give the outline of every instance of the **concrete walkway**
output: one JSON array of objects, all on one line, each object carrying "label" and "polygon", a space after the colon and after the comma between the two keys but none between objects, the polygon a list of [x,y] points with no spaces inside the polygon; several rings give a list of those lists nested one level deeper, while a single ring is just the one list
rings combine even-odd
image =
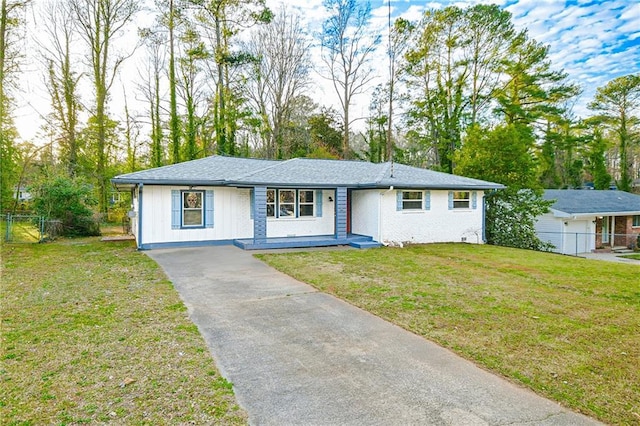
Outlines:
[{"label": "concrete walkway", "polygon": [[579,425],[597,424],[593,420],[577,414],[493,375],[437,345],[276,271],[238,248],[225,246],[158,250],[147,252],[165,270],[188,307],[190,316],[203,335],[223,376],[232,382],[240,405],[248,412],[250,423],[256,425]]},{"label": "concrete walkway", "polygon": [[591,252],[587,253],[581,253],[577,256],[589,259],[606,261],[630,264],[640,265],[640,260],[633,259],[621,257],[621,254],[617,253],[601,252]]}]

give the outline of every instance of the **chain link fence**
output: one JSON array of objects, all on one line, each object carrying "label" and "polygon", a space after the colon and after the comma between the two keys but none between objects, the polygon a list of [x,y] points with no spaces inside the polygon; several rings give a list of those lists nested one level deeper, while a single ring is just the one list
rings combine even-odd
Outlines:
[{"label": "chain link fence", "polygon": [[2,216],[2,220],[0,223],[0,230],[4,241],[8,243],[37,243],[53,239],[61,235],[62,229],[62,222],[59,220],[49,220],[41,216],[21,214],[7,214]]},{"label": "chain link fence", "polygon": [[589,253],[595,250],[609,251],[630,252],[640,249],[640,234],[627,234],[617,233],[611,234],[576,232],[546,232],[538,231],[537,234],[542,241],[552,245],[551,251],[574,256],[584,253]]}]

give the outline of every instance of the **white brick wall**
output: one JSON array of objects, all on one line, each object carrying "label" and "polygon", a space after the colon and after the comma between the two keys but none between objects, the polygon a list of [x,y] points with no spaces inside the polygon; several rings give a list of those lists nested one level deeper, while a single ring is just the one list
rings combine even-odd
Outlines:
[{"label": "white brick wall", "polygon": [[[457,242],[482,243],[483,191],[477,191],[477,208],[448,210],[448,190],[430,190],[430,209],[415,211],[397,211],[397,190],[367,190],[365,191],[355,191],[352,199],[353,217],[353,232],[371,236],[376,240],[382,242],[420,243],[445,242]],[[381,225],[374,226],[373,220],[377,216],[381,219]],[[381,211],[376,215],[377,205]]]}]

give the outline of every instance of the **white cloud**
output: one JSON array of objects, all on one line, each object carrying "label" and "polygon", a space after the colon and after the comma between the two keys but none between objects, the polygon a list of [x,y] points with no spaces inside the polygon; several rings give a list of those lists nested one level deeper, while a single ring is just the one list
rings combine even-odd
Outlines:
[{"label": "white cloud", "polygon": [[[425,10],[455,5],[463,8],[477,4],[497,4],[512,13],[514,25],[519,29],[527,29],[529,36],[539,42],[549,46],[549,57],[555,69],[564,69],[570,80],[581,84],[585,90],[576,107],[576,111],[586,111],[585,105],[590,101],[596,89],[616,77],[640,72],[640,3],[636,0],[440,0],[375,0],[372,4],[372,26],[381,34],[385,34],[387,23],[388,1],[391,5],[393,18],[401,16],[414,22],[420,20]],[[23,137],[31,138],[39,127],[39,116],[48,113],[49,101],[42,84],[43,74],[37,67],[33,46],[26,46],[28,68],[24,73],[22,81],[22,93],[18,97],[21,106],[16,112],[17,116],[16,123]],[[322,6],[324,0],[267,0],[267,5],[274,10],[284,4],[291,11],[300,15],[305,30],[311,35],[319,33],[328,13]],[[330,83],[318,77],[316,100],[326,105],[337,105],[337,98]],[[387,65],[383,42],[374,62],[379,65],[381,78],[386,75]],[[367,114],[368,96],[364,95],[358,98],[353,115]],[[136,64],[127,64],[129,72],[121,77],[133,81],[136,77]],[[312,61],[319,66],[319,49],[316,44],[312,49]],[[116,116],[119,112],[120,107],[114,102],[111,109]]]}]

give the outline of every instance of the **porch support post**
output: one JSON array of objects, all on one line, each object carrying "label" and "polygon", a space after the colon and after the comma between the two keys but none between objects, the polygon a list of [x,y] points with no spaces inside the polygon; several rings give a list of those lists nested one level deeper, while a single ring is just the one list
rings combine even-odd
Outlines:
[{"label": "porch support post", "polygon": [[347,239],[347,187],[337,187],[336,190],[336,197],[335,204],[336,214],[335,233],[336,239]]},{"label": "porch support post", "polygon": [[266,242],[267,236],[267,223],[266,208],[267,188],[264,186],[255,186],[253,193],[254,199],[253,206],[254,210],[253,214],[254,226],[254,243],[262,243]]},{"label": "porch support post", "polygon": [[143,212],[143,190],[144,184],[140,183],[138,186],[138,206],[137,229],[138,235],[137,242],[137,249],[143,249],[143,243],[142,239],[143,235],[142,229],[143,217],[142,218]]},{"label": "porch support post", "polygon": [[611,216],[611,226],[610,231],[611,235],[610,240],[610,245],[612,248],[615,247],[615,231],[616,223],[615,216]]}]

